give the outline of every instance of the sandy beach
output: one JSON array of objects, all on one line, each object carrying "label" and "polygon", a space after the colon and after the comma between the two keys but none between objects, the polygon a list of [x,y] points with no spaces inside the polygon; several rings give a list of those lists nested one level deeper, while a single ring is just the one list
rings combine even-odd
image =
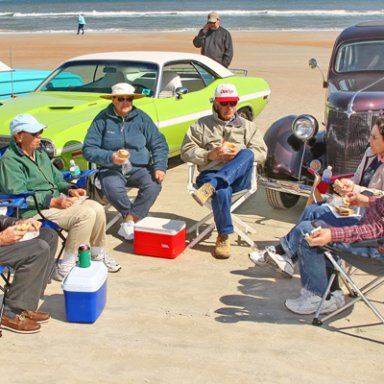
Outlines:
[{"label": "sandy beach", "polygon": [[[124,266],[121,272],[108,278],[108,298],[106,308],[94,324],[66,323],[63,294],[59,282],[49,284],[42,309],[52,312],[52,320],[36,335],[20,335],[5,331],[1,340],[1,382],[24,383],[167,383],[197,384],[218,383],[290,383],[300,381],[311,384],[336,382],[340,384],[377,383],[381,380],[382,355],[384,342],[383,327],[362,303],[356,304],[352,310],[322,328],[312,327],[312,316],[297,316],[284,309],[284,299],[298,296],[301,281],[297,272],[292,280],[283,279],[269,269],[255,268],[248,258],[249,248],[233,242],[233,256],[228,260],[216,260],[210,254],[216,233],[192,250],[187,250],[175,260],[136,256],[131,243],[122,241],[116,236],[117,226],[108,231],[108,241],[114,257]],[[308,33],[233,33],[235,52],[232,68],[247,68],[250,76],[264,77],[269,83],[272,91],[269,105],[255,120],[264,132],[274,120],[287,114],[308,112],[322,120],[324,104],[321,73],[308,68],[308,59],[316,57],[321,67],[326,71],[336,32]],[[192,33],[126,34],[87,34],[83,35],[0,35],[0,59],[8,64],[11,50],[13,67],[53,69],[67,59],[79,55],[93,52],[135,50],[166,50],[199,52],[192,46]],[[240,210],[240,216],[257,230],[253,237],[260,247],[274,243],[292,227],[304,206],[304,201],[289,211],[274,210],[268,206],[262,188]],[[151,211],[152,216],[186,220],[187,226],[202,217],[205,211],[196,205],[186,191],[187,167],[183,164],[172,167],[168,172],[162,192]],[[382,303],[382,290],[376,294],[378,301]]]}]

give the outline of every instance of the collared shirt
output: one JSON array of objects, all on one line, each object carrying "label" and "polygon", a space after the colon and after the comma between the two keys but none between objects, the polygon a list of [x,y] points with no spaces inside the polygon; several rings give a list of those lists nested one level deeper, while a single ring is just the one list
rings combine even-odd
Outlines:
[{"label": "collared shirt", "polygon": [[[353,243],[358,241],[376,239],[384,236],[384,197],[377,198],[372,195],[369,199],[369,206],[367,207],[359,225],[343,227],[335,227],[331,228],[332,241],[336,242]],[[378,248],[379,252],[384,255],[384,245],[379,247]]]}]

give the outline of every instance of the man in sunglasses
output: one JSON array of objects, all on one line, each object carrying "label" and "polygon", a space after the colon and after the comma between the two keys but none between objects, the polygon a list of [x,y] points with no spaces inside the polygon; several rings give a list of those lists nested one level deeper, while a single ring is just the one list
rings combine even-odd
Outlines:
[{"label": "man in sunglasses", "polygon": [[220,18],[218,12],[212,12],[208,14],[208,19],[206,24],[199,32],[197,36],[193,40],[193,45],[197,48],[201,48],[201,54],[209,57],[226,67],[229,67],[233,57],[233,48],[232,39],[229,31],[220,26]]},{"label": "man in sunglasses", "polygon": [[184,138],[181,151],[181,158],[186,162],[192,162],[197,165],[200,173],[195,182],[200,187],[192,197],[202,206],[211,198],[214,218],[218,234],[214,254],[215,258],[230,258],[230,242],[229,235],[234,232],[230,211],[232,200],[232,193],[249,188],[251,183],[252,169],[254,160],[261,162],[265,161],[266,151],[265,144],[254,123],[239,116],[236,112],[239,99],[236,87],[231,84],[220,84],[215,91],[212,115],[201,118],[189,128]]},{"label": "man in sunglasses", "polygon": [[[145,97],[145,95],[136,93],[134,87],[127,83],[119,83],[112,86],[112,94],[100,96],[113,102],[96,116],[89,129],[83,144],[83,155],[89,161],[97,164],[99,169],[98,175],[103,193],[109,201],[123,217],[123,221],[118,232],[120,236],[127,240],[133,240],[135,223],[148,215],[149,210],[154,203],[161,190],[161,185],[166,173],[168,161],[168,147],[165,138],[147,114],[133,106],[133,100]],[[138,188],[139,192],[133,204],[127,196],[126,187]],[[126,166],[128,160],[131,166],[129,170]]]}]

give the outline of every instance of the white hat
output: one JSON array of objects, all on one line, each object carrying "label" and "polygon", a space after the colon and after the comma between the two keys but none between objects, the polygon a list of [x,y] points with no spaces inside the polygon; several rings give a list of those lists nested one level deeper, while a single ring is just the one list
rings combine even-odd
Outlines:
[{"label": "white hat", "polygon": [[112,93],[107,95],[102,95],[99,97],[106,99],[111,99],[116,96],[129,96],[133,98],[133,99],[137,99],[145,97],[145,95],[141,94],[135,93],[135,88],[131,85],[127,83],[119,83],[112,86]]},{"label": "white hat", "polygon": [[219,18],[220,20],[219,14],[216,12],[210,12],[208,15],[208,22],[216,22]]},{"label": "white hat", "polygon": [[14,135],[19,132],[36,133],[40,131],[45,128],[47,126],[40,123],[36,120],[36,118],[29,114],[18,114],[10,123],[10,127],[11,135]]},{"label": "white hat", "polygon": [[236,87],[232,84],[228,84],[224,83],[225,84],[221,84],[216,88],[214,97],[216,101],[220,102],[239,101],[239,98]]}]

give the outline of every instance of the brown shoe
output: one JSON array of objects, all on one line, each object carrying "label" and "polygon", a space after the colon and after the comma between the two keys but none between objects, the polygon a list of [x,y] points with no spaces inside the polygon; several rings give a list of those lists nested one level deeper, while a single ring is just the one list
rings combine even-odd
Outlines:
[{"label": "brown shoe", "polygon": [[2,321],[1,328],[9,330],[18,333],[22,333],[26,334],[39,332],[41,325],[36,322],[27,318],[24,315],[20,314],[13,317],[15,318],[10,318],[4,315]]},{"label": "brown shoe", "polygon": [[31,320],[38,323],[46,323],[51,317],[49,313],[40,311],[30,311],[26,310],[22,312],[22,315]]},{"label": "brown shoe", "polygon": [[192,194],[192,196],[195,200],[198,203],[202,206],[207,202],[210,197],[214,194],[215,190],[213,186],[209,183],[205,183],[197,190]]},{"label": "brown shoe", "polygon": [[216,245],[214,251],[214,257],[221,259],[226,259],[230,257],[230,240],[228,235],[221,235],[219,234],[216,240]]}]

